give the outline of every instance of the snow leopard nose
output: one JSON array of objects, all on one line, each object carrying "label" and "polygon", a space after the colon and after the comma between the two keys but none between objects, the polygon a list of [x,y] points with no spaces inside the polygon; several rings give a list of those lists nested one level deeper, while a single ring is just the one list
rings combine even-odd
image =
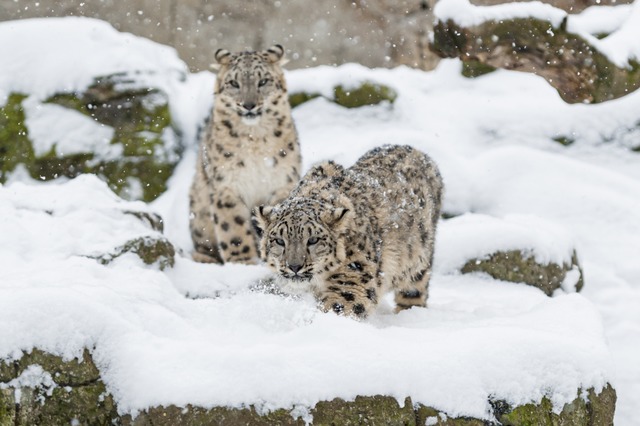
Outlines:
[{"label": "snow leopard nose", "polygon": [[244,104],[243,102],[243,107],[248,111],[250,111],[256,107],[256,104],[253,102],[245,102]]},{"label": "snow leopard nose", "polygon": [[302,265],[297,264],[293,264],[288,266],[290,270],[294,272],[294,273],[298,273],[302,268]]}]

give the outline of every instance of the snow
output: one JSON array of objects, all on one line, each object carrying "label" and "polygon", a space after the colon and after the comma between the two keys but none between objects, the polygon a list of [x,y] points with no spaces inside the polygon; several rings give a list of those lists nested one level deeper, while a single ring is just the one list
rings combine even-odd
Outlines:
[{"label": "snow", "polygon": [[[265,410],[282,407],[301,413],[320,400],[382,394],[431,405],[451,416],[466,415],[490,420],[489,396],[517,405],[550,397],[556,410],[575,398],[577,389],[613,384],[619,394],[615,424],[632,425],[640,405],[640,374],[636,364],[640,349],[640,172],[637,155],[629,150],[640,107],[640,92],[599,105],[568,105],[539,77],[502,70],[471,81],[460,76],[460,62],[450,59],[430,73],[405,68],[372,70],[353,64],[287,72],[289,90],[330,94],[337,83],[351,86],[366,80],[388,85],[399,94],[395,103],[348,110],[319,97],[293,110],[301,141],[305,169],[319,160],[333,159],[348,167],[369,149],[385,143],[409,144],[428,153],[439,165],[446,185],[444,211],[458,216],[440,222],[428,308],[394,314],[388,300],[366,322],[320,312],[310,296],[286,297],[272,293],[262,280],[270,274],[263,266],[197,264],[179,254],[174,268],[162,271],[127,253],[105,267],[90,257],[111,251],[133,238],[160,234],[123,211],[157,211],[164,218],[165,236],[186,254],[191,248],[188,232],[188,189],[194,171],[197,129],[211,104],[212,74],[189,75],[167,90],[188,148],[169,183],[169,191],[150,205],[120,200],[93,175],[39,184],[18,173],[0,191],[0,358],[13,359],[34,346],[70,359],[89,347],[120,412],[134,413],[154,405],[242,406],[252,403]],[[95,77],[123,67],[158,68],[158,82],[166,74],[185,69],[172,50],[117,32],[99,21],[73,18],[0,23],[0,39],[19,27],[48,41],[42,47],[53,60],[45,75],[28,55],[42,55],[35,43],[25,42],[24,58],[11,62],[0,71],[0,94],[19,89],[39,100],[64,87],[83,87]],[[586,276],[582,294],[557,291],[551,299],[533,287],[497,281],[479,274],[463,275],[456,271],[463,260],[508,247],[529,250],[540,260],[567,260],[575,247]],[[21,380],[25,385],[50,382],[36,365]],[[76,50],[88,56],[73,69],[58,59]],[[565,148],[551,138],[567,135],[576,141]],[[52,28],[60,30],[60,39],[46,38]]]},{"label": "snow", "polygon": [[435,6],[434,13],[437,18],[442,21],[452,20],[457,24],[463,27],[475,26],[491,20],[496,21],[530,17],[551,22],[554,27],[559,27],[562,22],[567,16],[565,12],[550,5],[539,1],[532,1],[524,3],[507,3],[490,6],[473,6],[469,0],[441,0]]},{"label": "snow", "polygon": [[41,157],[53,152],[61,156],[91,152],[95,152],[100,158],[111,159],[119,157],[122,153],[122,145],[110,145],[115,132],[113,128],[99,123],[77,111],[54,104],[42,104],[33,97],[29,97],[23,104],[30,139],[33,143],[34,152],[37,157]]},{"label": "snow", "polygon": [[[0,103],[5,103],[8,90],[34,95],[39,99],[44,99],[61,91],[67,92],[80,91],[90,85],[95,77],[110,75],[127,70],[137,70],[155,80],[157,76],[183,74],[187,73],[187,67],[178,57],[173,49],[133,35],[118,32],[106,22],[80,17],[70,17],[63,19],[35,19],[0,22],[0,30],[3,42],[0,46],[0,55],[8,66],[0,77]],[[158,78],[156,84],[162,84],[164,79]],[[97,46],[104,50],[100,52],[95,51]],[[7,72],[12,70],[20,70],[20,72]]]}]

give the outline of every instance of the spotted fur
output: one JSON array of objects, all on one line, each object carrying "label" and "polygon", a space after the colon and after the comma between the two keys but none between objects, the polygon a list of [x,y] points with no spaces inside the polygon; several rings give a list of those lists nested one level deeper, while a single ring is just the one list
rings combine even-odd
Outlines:
[{"label": "spotted fur", "polygon": [[219,67],[214,90],[215,97],[213,111],[200,146],[195,177],[190,192],[190,228],[195,250],[193,257],[197,261],[223,263],[228,262],[257,263],[257,242],[251,224],[251,209],[258,205],[278,202],[285,198],[298,180],[301,160],[297,133],[292,119],[285,81],[281,67],[284,62],[282,46],[276,45],[266,50],[234,53],[221,49],[214,54]]},{"label": "spotted fur", "polygon": [[332,162],[321,163],[310,170],[286,200],[274,206],[260,207],[254,210],[254,221],[261,234],[260,257],[276,272],[284,287],[301,290],[312,290],[324,310],[363,318],[371,312],[385,293],[394,290],[397,310],[426,305],[433,258],[434,240],[441,204],[443,185],[437,166],[428,156],[408,146],[389,145],[369,151],[349,170]]}]

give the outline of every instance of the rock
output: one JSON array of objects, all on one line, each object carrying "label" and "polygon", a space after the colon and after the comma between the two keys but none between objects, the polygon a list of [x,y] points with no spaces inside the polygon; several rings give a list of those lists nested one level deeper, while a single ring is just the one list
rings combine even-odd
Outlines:
[{"label": "rock", "polygon": [[572,235],[560,225],[532,215],[513,214],[502,217],[496,217],[478,213],[465,213],[442,221],[439,226],[435,254],[435,266],[440,273],[449,274],[483,272],[498,280],[527,284],[539,288],[550,297],[556,289],[561,288],[568,292],[580,291],[583,285],[583,274],[578,260]]},{"label": "rock", "polygon": [[597,103],[625,96],[640,87],[640,64],[632,59],[629,68],[619,68],[581,36],[568,32],[566,26],[566,20],[559,26],[555,26],[549,21],[533,18],[518,18],[487,21],[478,25],[463,27],[450,20],[438,21],[434,27],[432,49],[442,57],[456,57],[465,62],[474,61],[493,67],[534,73],[544,78],[556,89],[566,103]]},{"label": "rock", "polygon": [[[60,357],[35,349],[29,353],[24,353],[21,358],[15,361],[0,361],[0,371],[13,371],[9,376],[3,374],[0,383],[0,425],[66,425],[76,423],[81,424],[110,425],[117,417],[116,407],[112,397],[108,394],[90,354],[86,349],[80,359],[65,361]],[[39,384],[35,384],[32,376],[27,385],[20,385],[20,378],[31,371],[40,371],[43,379]]]},{"label": "rock", "polygon": [[185,408],[171,407],[155,407],[141,413],[134,418],[128,415],[124,416],[121,420],[123,426],[163,426],[186,425],[200,426],[211,425],[242,425],[269,426],[273,425],[286,426],[304,426],[305,422],[300,419],[294,419],[287,410],[277,410],[264,414],[258,414],[254,407],[239,409],[234,409],[222,407],[216,407],[211,409],[189,406]]},{"label": "rock", "polygon": [[[5,181],[18,164],[23,164],[34,179],[49,180],[61,176],[74,177],[82,173],[94,173],[106,181],[112,190],[124,198],[151,201],[166,190],[166,183],[179,159],[182,149],[179,134],[172,126],[168,96],[160,89],[148,86],[143,76],[133,73],[99,77],[82,93],[59,93],[46,99],[41,105],[58,105],[87,117],[103,129],[112,130],[112,136],[106,147],[100,139],[104,134],[98,135],[88,134],[87,138],[96,140],[83,143],[81,148],[70,153],[60,152],[60,148],[55,141],[50,151],[37,153],[33,137],[34,129],[29,127],[29,119],[25,102],[28,96],[20,94],[11,94],[6,105],[0,109],[0,184]],[[56,119],[48,117],[47,124]]]},{"label": "rock", "polygon": [[173,267],[175,262],[175,247],[164,237],[159,238],[150,236],[146,236],[131,240],[116,249],[111,253],[96,257],[99,262],[105,265],[110,263],[117,258],[127,253],[132,253],[137,255],[146,265],[156,265],[161,271],[168,267]]},{"label": "rock", "polygon": [[[228,424],[275,425],[305,425],[305,420],[299,417],[295,418],[288,410],[281,409],[261,414],[253,406],[241,409],[222,407],[207,409],[190,405],[186,407],[153,407],[138,414],[135,418],[130,415],[119,416],[112,396],[108,394],[89,351],[84,350],[81,360],[64,361],[61,357],[52,355],[39,350],[34,350],[15,361],[0,361],[0,426],[41,424],[52,425],[67,425],[76,421],[80,424],[104,425],[117,424],[143,426],[149,425],[166,426],[182,424],[195,425]],[[313,419],[312,425],[361,425],[365,418],[368,425],[409,425],[480,426],[495,423],[473,418],[453,418],[432,408],[413,403],[408,397],[401,406],[393,396],[357,396],[353,402],[337,399],[317,403],[309,412]],[[540,403],[513,407],[503,401],[491,401],[495,418],[503,425],[523,426],[528,425],[609,425],[613,424],[616,396],[615,390],[608,384],[600,393],[590,389],[583,392],[577,389],[575,401],[565,405],[559,414],[554,413],[550,400],[545,397]],[[20,376],[36,367],[43,379],[35,385],[33,378],[24,382],[29,385],[20,385]]]},{"label": "rock", "polygon": [[[486,273],[492,277],[500,280],[527,284],[539,288],[550,297],[556,289],[561,288],[571,291],[580,291],[584,284],[582,270],[578,262],[577,256],[574,250],[571,262],[559,265],[554,263],[542,264],[537,262],[532,254],[525,254],[517,249],[504,252],[500,251],[492,254],[486,258],[469,260],[462,268],[462,273],[481,272]],[[565,283],[565,280],[573,281]],[[568,277],[569,273],[573,274]]]},{"label": "rock", "polygon": [[584,400],[579,393],[574,401],[565,405],[559,414],[554,413],[551,401],[544,396],[539,404],[528,404],[512,409],[507,409],[504,413],[499,413],[496,417],[503,426],[520,426],[536,424],[547,425],[613,425],[616,396],[615,390],[609,384],[597,395],[592,388],[588,390],[588,397]]},{"label": "rock", "polygon": [[[370,105],[375,105],[386,101],[392,104],[397,99],[397,93],[388,86],[373,82],[365,81],[356,87],[350,88],[339,85],[334,87],[332,98],[325,98],[339,105],[349,108],[355,108]],[[289,101],[292,108],[323,95],[317,93],[295,92],[289,95]]]},{"label": "rock", "polygon": [[294,108],[298,106],[303,103],[304,103],[321,96],[319,93],[296,92],[289,95],[289,102],[291,107]]},{"label": "rock", "polygon": [[397,93],[387,86],[370,82],[364,82],[358,87],[349,89],[339,85],[334,88],[334,102],[342,106],[349,108],[355,108],[368,105],[374,105],[386,101],[393,103],[397,97]]},{"label": "rock", "polygon": [[404,401],[404,406],[401,408],[396,399],[388,396],[381,396],[365,397],[359,396],[354,399],[356,400],[348,402],[338,398],[330,401],[319,402],[311,412],[314,425],[330,426],[338,424],[348,426],[354,426],[362,424],[362,418],[367,419],[369,424],[392,425],[402,426],[403,425],[414,424],[416,417],[410,397]]}]

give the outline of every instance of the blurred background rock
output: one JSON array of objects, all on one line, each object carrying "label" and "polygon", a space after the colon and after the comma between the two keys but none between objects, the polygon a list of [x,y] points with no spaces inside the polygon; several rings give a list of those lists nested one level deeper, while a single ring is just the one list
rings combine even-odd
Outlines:
[{"label": "blurred background rock", "polygon": [[[83,16],[101,19],[109,22],[118,30],[133,33],[176,48],[181,58],[195,71],[208,69],[216,49],[223,47],[231,50],[260,49],[277,42],[285,46],[290,62],[288,68],[299,68],[323,64],[341,64],[347,62],[357,62],[370,67],[389,67],[404,65],[427,70],[436,66],[439,57],[429,51],[428,43],[433,24],[433,10],[436,0],[255,0],[229,1],[195,0],[41,0],[0,0],[0,21],[40,17]],[[600,5],[630,3],[632,0],[547,0],[546,2],[573,13],[595,4]],[[474,4],[497,4],[505,0],[473,0]]]}]

